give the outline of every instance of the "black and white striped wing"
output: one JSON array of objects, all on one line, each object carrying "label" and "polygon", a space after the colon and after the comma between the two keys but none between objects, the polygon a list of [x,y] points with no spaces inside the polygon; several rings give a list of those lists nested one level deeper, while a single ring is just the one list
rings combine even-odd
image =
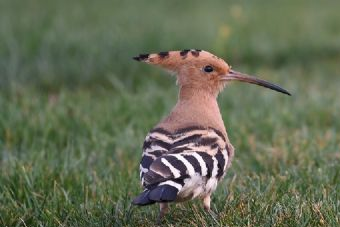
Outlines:
[{"label": "black and white striped wing", "polygon": [[192,178],[206,179],[206,183],[210,181],[216,186],[218,180],[223,176],[227,167],[228,159],[228,152],[226,148],[226,142],[224,137],[219,131],[212,129],[192,128],[180,129],[176,133],[171,134],[161,129],[153,130],[147,137],[144,144],[144,150],[140,168],[141,172],[141,180],[146,190],[138,197],[134,200],[135,204],[143,205],[153,203],[151,202],[171,201],[175,200],[177,195],[185,185]]},{"label": "black and white striped wing", "polygon": [[153,129],[146,137],[143,146],[143,151],[142,158],[140,164],[140,178],[142,182],[143,187],[144,185],[144,174],[148,172],[151,164],[159,157],[169,152],[171,145],[173,141],[168,132],[164,130],[160,129]]},{"label": "black and white striped wing", "polygon": [[180,183],[182,178],[183,179],[189,178],[198,175],[209,178],[214,177],[218,179],[222,177],[226,169],[228,161],[228,153],[226,150],[226,145],[224,137],[222,136],[214,130],[200,129],[196,129],[175,134],[173,141],[168,151],[155,159],[150,165],[148,170],[144,175],[144,185],[147,186],[152,185],[170,180],[175,180]]}]

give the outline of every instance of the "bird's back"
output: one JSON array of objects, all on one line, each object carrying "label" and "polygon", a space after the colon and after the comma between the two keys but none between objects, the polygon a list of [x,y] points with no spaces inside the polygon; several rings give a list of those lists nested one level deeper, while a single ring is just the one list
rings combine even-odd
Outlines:
[{"label": "bird's back", "polygon": [[230,163],[233,152],[233,147],[227,141],[223,133],[214,128],[195,125],[177,129],[173,133],[161,128],[156,128],[150,131],[145,140],[143,147],[143,154],[140,166],[140,176],[145,191],[133,201],[136,203],[142,203],[149,204],[155,202],[180,201],[197,197],[203,197],[215,190],[218,181],[223,178],[225,172]]}]

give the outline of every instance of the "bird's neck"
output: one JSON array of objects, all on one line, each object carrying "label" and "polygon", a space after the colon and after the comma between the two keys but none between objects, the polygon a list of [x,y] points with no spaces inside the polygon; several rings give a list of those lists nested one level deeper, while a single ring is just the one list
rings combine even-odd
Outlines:
[{"label": "bird's neck", "polygon": [[181,87],[179,93],[179,97],[177,103],[169,115],[163,120],[158,124],[158,126],[170,131],[174,131],[177,129],[186,127],[195,126],[212,127],[220,131],[226,135],[226,131],[219,108],[217,101],[217,95],[203,89],[196,88],[190,87]]}]

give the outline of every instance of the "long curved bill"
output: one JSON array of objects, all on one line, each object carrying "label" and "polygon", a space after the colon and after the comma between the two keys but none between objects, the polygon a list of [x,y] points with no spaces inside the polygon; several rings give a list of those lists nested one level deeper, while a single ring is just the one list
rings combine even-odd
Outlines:
[{"label": "long curved bill", "polygon": [[261,79],[259,79],[255,77],[244,74],[241,73],[233,70],[230,70],[228,74],[222,78],[222,80],[227,81],[233,81],[233,80],[255,84],[261,86],[277,91],[291,96],[291,95],[288,91],[277,85]]}]

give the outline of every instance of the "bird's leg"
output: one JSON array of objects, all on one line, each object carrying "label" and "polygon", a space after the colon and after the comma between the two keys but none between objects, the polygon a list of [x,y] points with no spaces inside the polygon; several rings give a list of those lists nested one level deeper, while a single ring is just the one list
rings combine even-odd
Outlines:
[{"label": "bird's leg", "polygon": [[169,209],[168,203],[160,203],[160,210],[159,215],[157,220],[157,224],[160,224],[163,218],[168,211]]},{"label": "bird's leg", "polygon": [[211,198],[209,193],[208,195],[207,195],[203,198],[203,202],[204,210],[208,212],[210,212],[210,206]]},{"label": "bird's leg", "polygon": [[217,219],[217,215],[210,209],[211,198],[211,194],[207,194],[203,199],[203,203],[204,209],[215,221]]}]

